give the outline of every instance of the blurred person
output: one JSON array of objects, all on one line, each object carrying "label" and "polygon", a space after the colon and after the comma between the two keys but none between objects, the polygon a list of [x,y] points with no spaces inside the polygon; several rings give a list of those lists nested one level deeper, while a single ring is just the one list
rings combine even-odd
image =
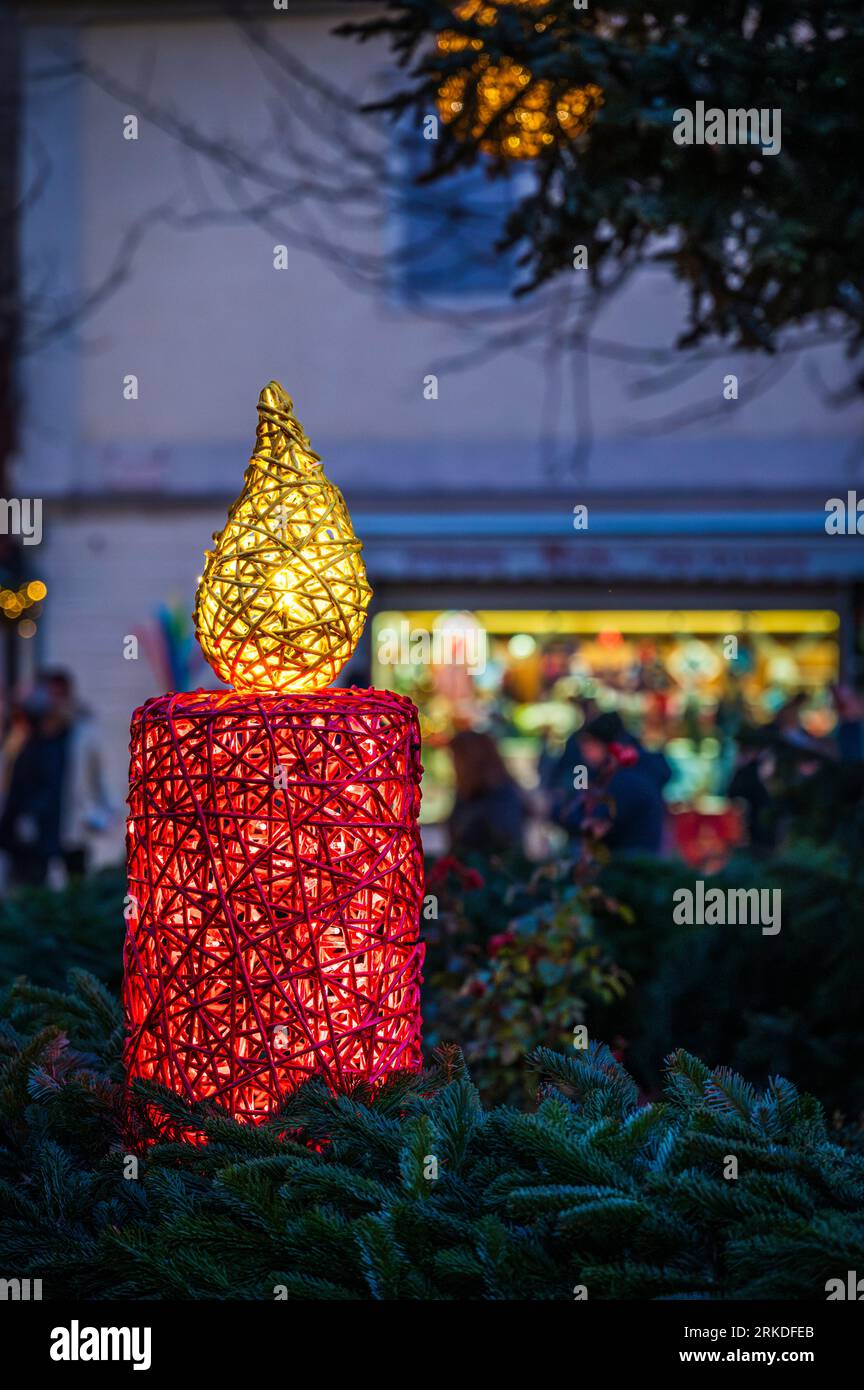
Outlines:
[{"label": "blurred person", "polygon": [[739,684],[727,685],[717,702],[714,719],[716,731],[721,740],[734,740],[746,720],[747,710],[745,698]]},{"label": "blurred person", "polygon": [[47,690],[49,707],[45,722],[45,737],[63,742],[63,750],[53,761],[60,764],[60,777],[52,782],[52,795],[56,792],[59,798],[59,851],[69,877],[83,876],[88,870],[93,836],[107,830],[115,813],[106,785],[100,740],[95,719],[89,710],[77,700],[72,676],[63,669],[43,672],[39,683]]},{"label": "blurred person", "polygon": [[556,747],[556,731],[552,725],[546,724],[539,727],[538,734],[540,747],[537,762],[537,769],[539,784],[544,788],[553,783],[562,755],[562,750],[559,741]]},{"label": "blurred person", "polygon": [[837,723],[834,736],[839,758],[844,763],[864,762],[864,700],[859,692],[846,685],[837,684],[830,689],[837,718]]},{"label": "blurred person", "polygon": [[720,784],[726,785],[733,775],[738,751],[737,742],[740,731],[747,721],[747,704],[740,684],[733,679],[727,682],[717,703],[714,715],[715,734],[720,744],[720,749],[717,764],[717,776]]},{"label": "blurred person", "polygon": [[[575,838],[584,834],[589,818],[610,849],[624,853],[660,853],[663,843],[665,820],[665,805],[661,790],[672,774],[664,754],[647,752],[627,730],[618,714],[610,711],[587,722],[578,734],[578,755],[570,767],[571,787],[574,767],[582,764],[588,769],[588,785],[586,790],[554,795],[551,808],[553,817]],[[594,793],[600,787],[601,801],[593,806]]]},{"label": "blurred person", "polygon": [[464,729],[456,734],[450,744],[456,787],[455,801],[448,823],[449,851],[456,855],[473,851],[486,854],[522,849],[528,800],[507,769],[495,742],[489,734]]},{"label": "blurred person", "polygon": [[769,735],[774,764],[771,775],[777,801],[785,800],[790,791],[794,796],[801,784],[818,774],[830,756],[825,742],[815,737],[804,725],[802,716],[809,698],[806,692],[799,691],[782,706],[766,729]]},{"label": "blurred person", "polygon": [[756,850],[771,850],[776,846],[778,835],[775,799],[769,785],[775,770],[775,757],[766,742],[767,735],[743,726],[738,736],[738,754],[735,768],[727,789],[729,799],[742,804],[749,843]]},{"label": "blurred person", "polygon": [[581,729],[569,736],[561,756],[552,767],[548,762],[541,766],[541,785],[551,792],[569,791],[572,787],[574,767],[587,762],[582,753],[582,736],[593,726],[599,727],[608,746],[614,743],[636,750],[641,773],[651,779],[661,791],[672,778],[672,769],[663,751],[646,749],[639,739],[629,731],[618,713],[610,710],[600,715],[592,701],[592,706],[586,708],[586,717]]},{"label": "blurred person", "polygon": [[571,702],[574,707],[578,726],[576,730],[567,737],[562,752],[553,755],[544,748],[538,761],[538,775],[541,788],[553,797],[558,793],[567,792],[572,786],[573,768],[582,762],[580,747],[580,729],[599,713],[595,702],[592,698],[574,698]]},{"label": "blurred person", "polygon": [[33,720],[24,703],[16,702],[10,707],[8,724],[0,746],[0,798],[5,799],[8,792],[15,763],[20,753],[34,732]]},{"label": "blurred person", "polygon": [[2,811],[0,815],[0,847],[5,853],[5,866],[11,886],[36,886],[43,882],[47,872],[48,860],[42,850],[41,829],[42,779],[40,773],[37,741],[39,724],[47,706],[45,693],[34,692],[30,697],[13,708],[2,750]]},{"label": "blurred person", "polygon": [[101,753],[94,719],[76,699],[72,678],[64,671],[43,672],[24,706],[31,725],[11,768],[0,825],[0,842],[10,855],[12,880],[16,883],[38,885],[45,883],[52,860],[61,859],[70,879],[87,872],[92,836],[108,827],[114,811],[105,787]]},{"label": "blurred person", "polygon": [[776,713],[774,717],[766,727],[788,743],[805,746],[814,742],[802,723],[802,714],[808,698],[805,692],[799,691],[785,702]]}]

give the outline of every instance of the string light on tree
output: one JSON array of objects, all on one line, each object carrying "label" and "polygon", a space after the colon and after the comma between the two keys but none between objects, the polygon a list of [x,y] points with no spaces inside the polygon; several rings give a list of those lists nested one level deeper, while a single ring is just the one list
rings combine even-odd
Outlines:
[{"label": "string light on tree", "polygon": [[[515,159],[532,159],[563,138],[572,140],[588,130],[603,102],[602,90],[595,84],[576,86],[561,78],[535,77],[529,68],[509,56],[489,53],[485,37],[447,29],[438,34],[437,49],[440,56],[464,55],[466,62],[442,78],[437,97],[439,115],[458,138],[475,140],[484,154]],[[529,13],[546,9],[546,0],[464,0],[453,8],[455,17],[494,31],[503,10],[522,12],[538,33],[555,24],[553,15]]]}]

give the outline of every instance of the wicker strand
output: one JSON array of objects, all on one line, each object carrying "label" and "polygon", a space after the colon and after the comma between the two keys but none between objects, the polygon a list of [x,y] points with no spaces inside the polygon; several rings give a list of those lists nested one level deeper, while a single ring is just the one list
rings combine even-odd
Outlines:
[{"label": "wicker strand", "polygon": [[202,650],[219,678],[240,691],[318,690],[333,682],[353,652],[365,625],[366,610],[371,594],[357,540],[342,493],[328,480],[293,411],[292,401],[277,383],[273,382],[261,392],[255,450],[245,472],[243,489],[231,508],[223,532],[214,534],[215,549],[208,552],[196,596],[195,627]]},{"label": "wicker strand", "polygon": [[359,1077],[373,1083],[391,1070],[420,1066],[419,985],[423,951],[418,932],[423,889],[422,855],[417,825],[420,767],[416,711],[410,702],[389,692],[347,690],[293,696],[169,695],[149,702],[133,717],[127,846],[129,889],[138,909],[126,932],[124,998],[130,1030],[125,1058],[130,1076],[150,1077],[193,1099],[214,1098],[241,1119],[259,1120],[305,1077],[319,1073],[337,1090]]}]

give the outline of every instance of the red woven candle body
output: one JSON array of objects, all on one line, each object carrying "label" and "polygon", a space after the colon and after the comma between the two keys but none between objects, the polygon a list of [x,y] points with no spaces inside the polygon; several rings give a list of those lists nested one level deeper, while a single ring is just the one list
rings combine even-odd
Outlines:
[{"label": "red woven candle body", "polygon": [[133,716],[127,849],[131,911],[124,954],[124,1002],[128,1032],[126,1061],[129,1077],[152,1078],[193,1099],[214,1098],[238,1118],[259,1120],[277,1106],[281,1097],[314,1072],[338,1090],[357,1077],[373,1082],[391,1070],[420,1066],[419,988],[423,949],[418,937],[423,890],[422,854],[417,821],[420,794],[419,727],[412,702],[389,692],[330,689],[319,693],[263,696],[197,692],[152,699]]}]

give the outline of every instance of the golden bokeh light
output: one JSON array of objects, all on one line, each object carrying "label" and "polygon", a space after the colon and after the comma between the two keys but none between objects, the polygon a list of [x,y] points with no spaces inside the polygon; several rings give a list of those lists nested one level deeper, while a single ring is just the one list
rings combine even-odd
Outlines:
[{"label": "golden bokeh light", "polygon": [[33,580],[21,586],[17,591],[7,588],[0,589],[0,609],[5,617],[16,620],[24,610],[42,601],[47,596],[47,587],[42,580]]},{"label": "golden bokeh light", "polygon": [[[564,87],[544,77],[535,80],[529,68],[508,57],[492,58],[485,50],[484,39],[444,29],[437,38],[439,54],[466,53],[466,65],[445,77],[438,88],[437,103],[441,119],[459,139],[474,139],[483,153],[515,159],[533,159],[561,138],[574,139],[589,128],[603,102],[602,89],[593,83],[580,87]],[[455,17],[489,27],[498,23],[500,5],[489,0],[463,0],[453,8]],[[509,8],[530,10],[541,8],[545,0],[506,0]],[[537,19],[535,27],[540,33],[555,21],[550,17]],[[466,95],[476,87],[476,104],[470,106]]]},{"label": "golden bokeh light", "polygon": [[230,509],[225,529],[214,535],[215,549],[208,552],[196,595],[195,626],[201,648],[218,677],[239,691],[288,692],[319,690],[332,682],[353,653],[362,632],[371,595],[357,539],[341,491],[330,482],[294,414],[292,400],[275,381],[261,391],[256,445],[245,474],[243,490]]}]

